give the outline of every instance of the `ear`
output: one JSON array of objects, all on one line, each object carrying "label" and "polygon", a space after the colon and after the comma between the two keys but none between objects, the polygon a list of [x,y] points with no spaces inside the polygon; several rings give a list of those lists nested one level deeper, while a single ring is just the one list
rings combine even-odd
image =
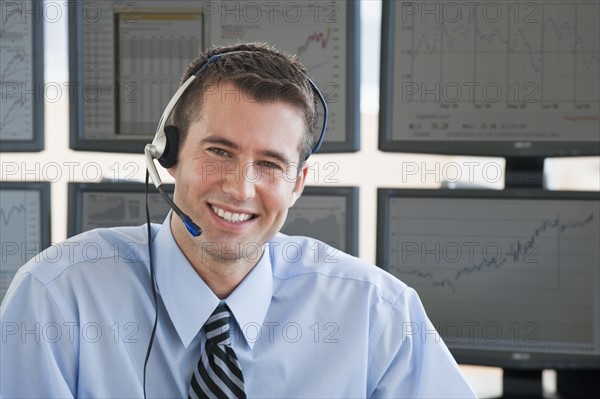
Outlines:
[{"label": "ear", "polygon": [[302,193],[306,180],[308,172],[308,166],[305,161],[302,167],[298,174],[294,187],[292,194],[292,198],[290,206],[291,207],[293,206]]},{"label": "ear", "polygon": [[177,164],[175,164],[175,165],[167,169],[166,169],[169,174],[174,178],[176,177],[177,168]]}]

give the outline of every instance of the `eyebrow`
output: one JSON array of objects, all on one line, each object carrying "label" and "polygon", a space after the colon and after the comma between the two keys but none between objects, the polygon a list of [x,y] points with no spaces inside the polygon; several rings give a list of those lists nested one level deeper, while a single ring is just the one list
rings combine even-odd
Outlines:
[{"label": "eyebrow", "polygon": [[[239,149],[240,146],[228,139],[218,136],[209,136],[203,139],[202,139],[201,143],[215,144],[219,144],[233,149]],[[278,151],[270,150],[263,150],[259,152],[263,156],[269,157],[277,160],[285,164],[289,164],[291,161],[282,153]]]}]

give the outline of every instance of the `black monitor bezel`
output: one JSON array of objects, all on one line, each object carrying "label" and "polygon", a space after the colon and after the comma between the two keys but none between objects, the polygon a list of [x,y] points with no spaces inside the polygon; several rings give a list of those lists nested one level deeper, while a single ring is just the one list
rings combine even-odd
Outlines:
[{"label": "black monitor bezel", "polygon": [[510,157],[514,158],[531,157],[541,158],[548,157],[566,157],[600,155],[600,139],[596,141],[562,141],[558,142],[548,141],[511,140],[497,141],[480,141],[462,140],[458,141],[446,140],[396,140],[392,138],[394,125],[393,120],[395,116],[393,97],[394,89],[395,19],[395,1],[383,0],[382,9],[381,55],[380,74],[380,101],[378,147],[380,151],[389,152],[420,153],[450,155],[481,156]]},{"label": "black monitor bezel", "polygon": [[[86,139],[84,135],[84,90],[81,89],[85,82],[82,59],[83,49],[83,18],[85,14],[82,9],[84,5],[79,1],[68,4],[69,12],[74,18],[69,20],[68,35],[69,33],[68,45],[70,86],[80,89],[69,91],[70,111],[69,120],[70,124],[69,141],[69,146],[72,150],[123,153],[143,153],[145,145],[153,140],[154,132],[148,137],[139,139],[120,139],[116,143],[114,138],[106,139]],[[360,8],[359,2],[347,1],[345,5],[347,10],[346,49],[346,79],[344,83],[347,91],[347,97],[338,99],[345,102],[346,140],[329,142],[327,132],[319,153],[337,153],[356,152],[360,150]],[[326,99],[329,94],[333,94],[325,82],[316,82]]]},{"label": "black monitor bezel", "polygon": [[[345,98],[338,99],[346,103],[345,111],[346,133],[346,140],[339,142],[326,141],[327,135],[325,133],[325,139],[319,153],[333,153],[356,152],[360,150],[360,56],[361,50],[360,46],[361,42],[360,37],[360,2],[356,1],[345,1],[347,12],[346,45],[346,82],[345,82],[347,93]],[[320,89],[325,90],[326,86],[322,86]]]},{"label": "black monitor bezel", "polygon": [[[140,182],[103,182],[95,183],[69,182],[68,187],[68,206],[67,229],[67,237],[71,237],[84,232],[83,227],[83,195],[90,192],[107,193],[134,193],[145,194],[145,184]],[[171,194],[174,192],[174,184],[163,184],[164,190]],[[160,193],[153,185],[149,185],[149,193],[154,194]]]},{"label": "black monitor bezel", "polygon": [[[45,131],[44,120],[44,111],[45,103],[43,94],[45,85],[44,74],[44,20],[38,15],[41,10],[36,10],[30,19],[32,30],[32,52],[31,56],[32,68],[32,74],[34,90],[32,109],[33,114],[31,119],[33,136],[32,140],[0,140],[0,152],[39,152],[44,150],[45,146],[45,142],[44,135]],[[39,92],[42,88],[42,93]]]},{"label": "black monitor bezel", "polygon": [[358,256],[359,221],[358,216],[359,188],[355,186],[305,186],[301,197],[308,196],[316,197],[323,196],[329,197],[332,196],[339,196],[344,198],[346,207],[345,218],[346,229],[345,236],[346,248],[336,248],[353,256]]},{"label": "black monitor bezel", "polygon": [[[389,199],[396,197],[409,198],[439,199],[443,198],[452,199],[485,199],[550,200],[591,200],[600,202],[600,191],[551,191],[535,189],[516,189],[496,190],[474,189],[467,190],[451,189],[417,189],[379,188],[377,192],[377,240],[376,263],[380,268],[387,270],[387,261],[389,229]],[[497,349],[463,349],[449,348],[458,363],[501,367],[505,368],[526,370],[547,368],[562,369],[593,369],[600,368],[600,355],[578,355],[559,353],[544,353],[525,351],[529,357],[513,357],[516,351]]]}]

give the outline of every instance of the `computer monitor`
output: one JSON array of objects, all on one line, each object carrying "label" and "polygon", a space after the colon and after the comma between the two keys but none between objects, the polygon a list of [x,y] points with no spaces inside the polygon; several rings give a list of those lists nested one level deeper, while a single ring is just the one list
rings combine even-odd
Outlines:
[{"label": "computer monitor", "polygon": [[15,274],[20,267],[43,250],[51,245],[50,202],[50,183],[44,182],[0,182],[0,228],[2,232],[0,236],[1,253],[0,268],[0,302],[4,297]]},{"label": "computer monitor", "polygon": [[308,70],[308,74],[320,89],[329,106],[329,123],[321,152],[357,151],[359,146],[359,3],[340,0],[258,2],[177,0],[169,1],[108,1],[84,0],[69,3],[69,55],[70,91],[70,147],[77,150],[142,153],[145,145],[154,137],[160,116],[178,87],[181,75],[198,53],[218,45],[255,41],[265,41],[281,50],[298,55]]},{"label": "computer monitor", "polygon": [[382,19],[381,84],[379,147],[382,151],[535,158],[600,154],[600,4],[596,1],[557,2],[552,0],[513,2],[481,1],[475,2],[383,1]]},{"label": "computer monitor", "polygon": [[[138,226],[146,223],[145,200],[145,184],[141,183],[115,182],[106,182],[102,183],[69,183],[68,192],[69,211],[68,216],[68,237],[96,228],[126,226]],[[148,201],[151,223],[162,223],[170,210],[169,206],[155,188],[150,184]],[[168,193],[173,193],[175,185],[169,184],[162,185]]]},{"label": "computer monitor", "polygon": [[283,51],[296,55],[306,68],[309,76],[318,86],[328,104],[329,116],[327,131],[320,152],[353,152],[359,150],[360,142],[360,1],[332,0],[303,1],[289,0],[270,2],[241,2],[237,0],[227,0],[212,3],[220,9],[207,10],[206,43],[215,44],[233,44],[243,41],[264,41]]},{"label": "computer monitor", "polygon": [[0,152],[19,151],[40,151],[44,149],[44,103],[46,99],[52,100],[50,92],[56,88],[44,83],[44,36],[43,32],[44,16],[43,2],[29,0],[11,2],[2,2],[0,29]]},{"label": "computer monitor", "polygon": [[280,232],[290,235],[297,235],[313,237],[351,255],[358,256],[358,187],[306,186],[301,196],[289,211],[286,221]]},{"label": "computer monitor", "polygon": [[[382,188],[378,190],[377,264],[418,291],[429,317],[459,363],[504,367],[506,376],[517,378],[526,371],[532,371],[541,393],[541,369],[599,369],[600,362],[600,192],[549,192],[541,190],[419,190]],[[414,334],[428,334],[417,326]]]}]

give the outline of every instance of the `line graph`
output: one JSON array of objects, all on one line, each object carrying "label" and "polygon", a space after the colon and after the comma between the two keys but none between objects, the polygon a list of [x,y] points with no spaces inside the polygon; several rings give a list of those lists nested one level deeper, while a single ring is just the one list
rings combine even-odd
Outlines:
[{"label": "line graph", "polygon": [[[537,259],[531,254],[537,255],[538,242],[542,233],[550,232],[555,229],[558,241],[560,241],[562,233],[576,227],[581,228],[594,221],[594,214],[592,213],[582,221],[568,221],[563,224],[559,216],[552,220],[544,220],[538,228],[536,228],[528,239],[524,241],[515,241],[510,250],[502,256],[498,258],[494,256],[488,259],[482,259],[479,263],[463,267],[457,271],[453,281],[457,281],[462,278],[483,270],[487,268],[492,269],[498,269],[511,260],[518,263],[520,259],[532,261],[537,263]],[[454,287],[451,281],[446,279],[435,285],[443,285],[447,282],[454,292]],[[560,272],[560,257],[557,258],[557,272]]]},{"label": "line graph", "polygon": [[328,43],[331,35],[331,29],[332,28],[328,27],[325,32],[315,32],[309,35],[308,36],[304,44],[297,49],[296,53],[300,58],[308,50],[309,46],[313,43],[323,49],[327,48]]},{"label": "line graph", "polygon": [[345,223],[345,215],[346,209],[344,197],[337,196],[313,196],[305,194],[299,198],[295,205],[290,209],[285,223],[281,230],[284,233],[290,235],[299,235],[313,237],[330,244],[338,249],[345,250],[346,246],[345,237],[346,228]]},{"label": "line graph", "polygon": [[[511,83],[524,79],[540,82],[540,101],[577,102],[600,102],[598,93],[594,92],[592,98],[576,96],[573,90],[561,93],[561,97],[547,96],[554,91],[554,86],[568,84],[574,87],[580,87],[591,78],[598,69],[599,59],[598,36],[600,32],[597,24],[584,22],[590,16],[599,16],[600,5],[591,3],[553,4],[534,2],[537,10],[523,21],[511,19],[510,4],[505,4],[505,17],[490,21],[480,17],[454,23],[414,19],[404,24],[403,28],[412,33],[413,40],[402,50],[410,57],[402,59],[411,63],[409,69],[413,79],[432,80],[443,82],[459,78],[475,81],[491,77],[504,78],[502,83],[505,87],[503,93],[508,94]],[[485,59],[490,57],[500,62],[502,70],[491,75]],[[470,99],[465,95],[461,101],[483,101],[481,97]],[[561,59],[560,71],[554,69],[557,56]],[[503,101],[512,101],[515,97],[504,96]],[[460,73],[456,74],[457,63],[461,66]],[[459,54],[461,59],[457,62],[453,57]],[[582,68],[576,68],[578,61],[582,63]]]},{"label": "line graph", "polygon": [[[481,1],[468,10],[465,2],[454,14],[442,6],[435,10],[430,2],[396,2],[395,17],[398,22],[394,32],[394,83],[393,100],[397,110],[393,137],[399,140],[443,139],[450,140],[488,139],[493,140],[572,140],[597,141],[600,107],[600,3],[593,1],[559,2],[555,1],[509,2]],[[419,115],[435,115],[448,121],[443,128],[419,120]]]},{"label": "line graph", "polygon": [[[414,276],[424,279],[418,285],[427,284],[439,287],[445,287],[455,294],[460,283],[476,272],[482,273],[494,271],[501,273],[505,270],[520,271],[529,269],[535,272],[567,273],[560,266],[564,263],[569,263],[569,259],[561,259],[560,255],[567,257],[575,253],[592,255],[589,247],[592,237],[573,235],[580,230],[588,231],[591,225],[598,225],[597,212],[591,212],[572,219],[567,219],[559,213],[554,218],[528,219],[476,217],[464,215],[437,219],[427,215],[393,219],[397,224],[390,230],[395,242],[390,249],[390,256],[403,267],[397,269],[398,274]],[[485,206],[490,207],[490,212],[495,211],[494,207],[500,206],[510,213],[510,203],[496,203]],[[561,253],[555,251],[566,246],[576,246]],[[498,280],[490,280],[490,285],[497,286]],[[574,236],[579,240],[577,244],[573,242]],[[408,226],[412,226],[412,230],[406,230]],[[429,269],[428,264],[436,265]]]},{"label": "line graph", "polygon": [[[598,246],[600,239],[600,204],[593,200],[547,200],[427,198],[393,198],[389,200],[390,218],[386,267],[389,272],[417,289],[431,318],[442,325],[450,323],[496,323],[505,334],[498,339],[510,347],[544,349],[539,342],[553,342],[556,348],[590,350],[593,339],[593,325],[598,322],[591,305],[599,293],[594,291],[595,282],[600,278],[600,252]],[[510,335],[511,328],[533,322],[537,329],[537,342],[515,342]],[[470,347],[485,343],[485,336],[460,336],[452,345],[456,347]],[[568,311],[571,307],[577,308],[578,312]]]},{"label": "line graph", "polygon": [[0,222],[5,229],[10,223],[14,216],[13,214],[20,214],[26,211],[26,209],[25,204],[21,204],[12,206],[6,212],[5,208],[0,208]]},{"label": "line graph", "polygon": [[28,9],[26,6],[30,2],[24,1],[25,2],[11,4],[10,11],[7,8],[0,21],[0,38],[5,39],[13,39],[17,36],[19,36],[19,25],[23,19],[24,12]]},{"label": "line graph", "polygon": [[[12,58],[9,57],[8,61],[3,67],[0,71],[0,78],[2,82],[7,82],[15,75],[19,73],[20,67],[27,59],[26,55],[21,52],[15,52],[12,56]],[[8,56],[8,51],[6,51],[6,56]]]},{"label": "line graph", "polygon": [[39,192],[28,190],[8,190],[2,189],[0,193],[0,227],[2,231],[0,244],[2,251],[0,266],[0,301],[4,296],[6,291],[14,275],[19,268],[41,250],[40,222],[41,218],[41,200]]},{"label": "line graph", "polygon": [[0,22],[0,100],[2,104],[0,108],[0,140],[13,140],[28,141],[33,139],[33,108],[34,96],[24,94],[23,87],[32,90],[33,86],[33,66],[32,62],[33,40],[33,31],[32,26],[34,18],[26,13],[32,9],[31,0],[12,4],[16,8],[5,14]]},{"label": "line graph", "polygon": [[296,2],[287,0],[275,3],[253,3],[245,6],[236,1],[222,1],[222,10],[230,11],[208,19],[208,29],[207,42],[217,44],[232,44],[242,41],[263,41],[273,45],[280,50],[297,55],[313,80],[321,90],[328,103],[329,110],[328,131],[326,141],[341,142],[346,140],[345,98],[347,89],[346,74],[346,53],[347,27],[346,4],[342,1],[328,1]]}]

